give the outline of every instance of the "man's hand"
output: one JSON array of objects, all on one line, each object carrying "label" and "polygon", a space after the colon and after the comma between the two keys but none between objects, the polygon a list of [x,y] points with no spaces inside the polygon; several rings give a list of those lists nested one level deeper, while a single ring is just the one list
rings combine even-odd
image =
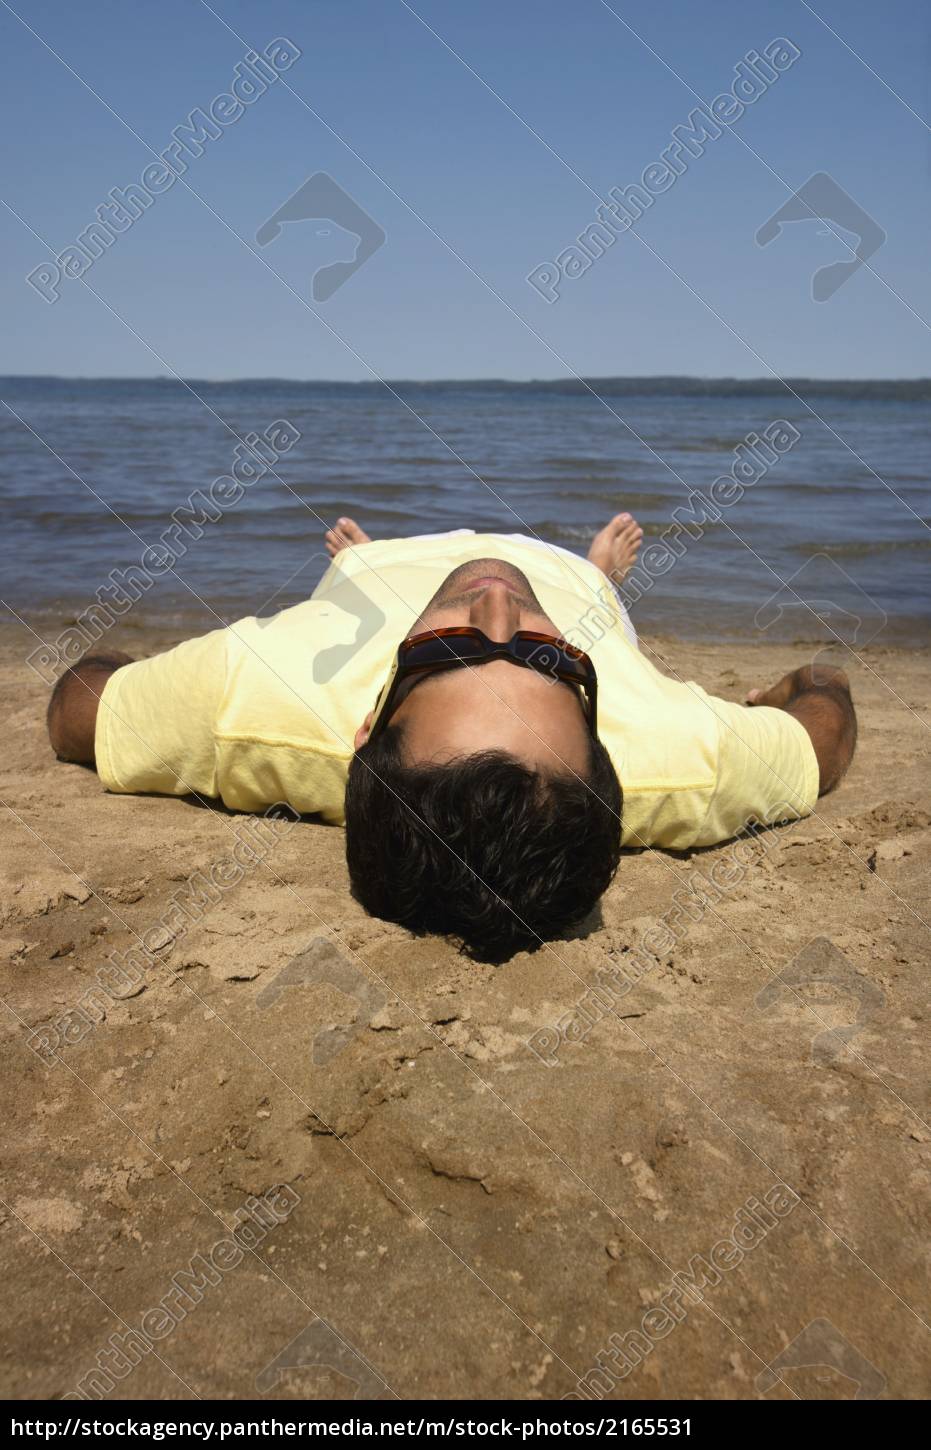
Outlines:
[{"label": "man's hand", "polygon": [[853,757],[857,736],[857,722],[850,692],[849,679],[844,671],[836,667],[819,665],[816,670],[811,666],[805,666],[789,673],[770,689],[749,691],[746,703],[750,706],[768,706],[781,709],[801,722],[810,736],[819,767],[819,796],[833,790],[845,773]]},{"label": "man's hand", "polygon": [[95,734],[98,703],[107,681],[116,670],[132,662],[132,657],[120,651],[91,651],[74,666],[68,669],[55,685],[49,705],[47,719],[50,742],[58,758],[65,761],[93,765],[95,761]]}]

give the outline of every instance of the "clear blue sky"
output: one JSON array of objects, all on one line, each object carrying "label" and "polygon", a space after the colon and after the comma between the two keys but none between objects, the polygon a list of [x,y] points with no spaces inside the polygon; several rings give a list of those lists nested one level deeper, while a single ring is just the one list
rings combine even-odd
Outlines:
[{"label": "clear blue sky", "polygon": [[[931,11],[924,0],[815,0],[815,9],[876,72],[875,76],[798,0],[611,2],[629,30],[598,0],[411,0],[448,49],[398,0],[210,0],[126,4],[121,0],[16,0],[14,6],[61,62],[2,5],[4,200],[57,252],[72,242],[113,188],[134,183],[190,112],[226,90],[245,51],[285,35],[303,51],[296,63],[190,164],[184,180],[163,193],[84,275],[124,324],[79,280],[63,280],[58,301],[49,307],[23,279],[51,254],[6,208],[0,208],[4,258],[0,372],[111,376],[358,378],[529,377],[656,373],[897,377],[931,375],[929,271],[931,140],[928,129]],[[558,304],[549,307],[524,279],[531,268],[556,256],[596,217],[597,195],[636,182],[697,104],[729,89],[738,60],[782,35],[803,54],[641,217],[585,275],[564,283]],[[888,233],[883,247],[825,304],[810,300],[809,276],[850,251],[822,223],[798,223],[761,251],[753,235],[797,187],[819,170],[829,173]],[[352,239],[338,229],[303,222],[259,249],[255,231],[311,173],[329,172],[386,231],[386,243],[327,302],[313,303],[310,278],[318,266],[352,255]]]}]

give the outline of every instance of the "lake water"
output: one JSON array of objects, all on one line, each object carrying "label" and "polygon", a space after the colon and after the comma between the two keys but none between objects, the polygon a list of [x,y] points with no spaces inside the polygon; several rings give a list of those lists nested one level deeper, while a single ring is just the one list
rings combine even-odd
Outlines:
[{"label": "lake water", "polygon": [[[760,633],[775,638],[840,637],[850,644],[917,642],[930,636],[931,384],[794,384],[801,399],[776,386],[669,380],[593,380],[597,398],[576,384],[347,384],[75,380],[0,378],[0,492],[5,522],[1,598],[30,619],[63,623],[90,605],[112,571],[136,566],[191,494],[231,471],[239,441],[285,421],[294,444],[187,546],[174,571],[160,572],[136,612],[144,619],[197,630],[305,598],[324,570],[323,529],[350,512],[376,538],[463,527],[534,534],[584,554],[592,532],[617,510],[631,510],[655,542],[694,490],[708,493],[739,457],[757,459],[742,497],[731,487],[726,504],[670,568],[658,573],[633,612],[639,629],[723,639]],[[798,439],[771,459],[747,448],[782,419]]]}]

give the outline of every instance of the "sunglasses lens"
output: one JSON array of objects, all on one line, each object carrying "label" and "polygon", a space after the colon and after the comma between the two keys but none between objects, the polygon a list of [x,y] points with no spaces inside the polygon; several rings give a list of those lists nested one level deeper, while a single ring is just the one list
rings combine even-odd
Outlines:
[{"label": "sunglasses lens", "polygon": [[553,646],[546,644],[540,644],[527,657],[528,663],[532,662],[537,669],[549,673],[556,672],[561,662],[559,651]]},{"label": "sunglasses lens", "polygon": [[562,646],[550,641],[539,643],[529,640],[518,640],[516,646],[518,657],[534,668],[549,675],[563,677],[582,682],[586,680],[588,676],[583,660],[571,646]]}]

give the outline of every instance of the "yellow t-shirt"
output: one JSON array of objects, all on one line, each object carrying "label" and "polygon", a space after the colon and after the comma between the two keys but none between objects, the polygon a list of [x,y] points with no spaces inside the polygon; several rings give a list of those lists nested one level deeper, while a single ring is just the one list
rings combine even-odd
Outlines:
[{"label": "yellow t-shirt", "polygon": [[623,843],[677,848],[713,844],[736,834],[751,819],[789,819],[810,813],[818,796],[818,767],[806,729],[783,711],[762,707],[751,709],[710,696],[700,686],[667,678],[627,640],[605,576],[587,561],[513,536],[466,534],[374,542],[340,553],[309,600],[267,619],[249,618],[118,670],[108,681],[99,705],[95,757],[100,778],[111,792],[218,796],[230,808],[257,812],[278,801],[340,825],[353,737],[387,677],[398,644],[452,569],[474,557],[498,557],[524,570],[547,614],[571,641],[588,650],[598,671],[598,733],[609,751],[623,788]]}]

